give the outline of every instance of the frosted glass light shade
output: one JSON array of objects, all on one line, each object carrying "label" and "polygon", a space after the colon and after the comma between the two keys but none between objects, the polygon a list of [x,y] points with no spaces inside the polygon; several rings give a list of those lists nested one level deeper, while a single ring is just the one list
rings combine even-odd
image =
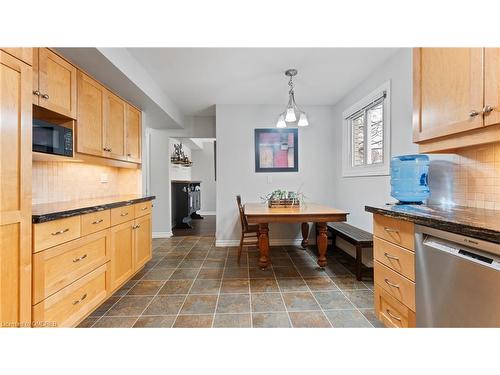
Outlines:
[{"label": "frosted glass light shade", "polygon": [[300,117],[298,122],[298,126],[307,126],[309,125],[307,117],[305,113],[303,112],[301,112]]},{"label": "frosted glass light shade", "polygon": [[285,118],[284,117],[282,113],[279,117],[278,121],[276,125],[277,128],[285,128],[286,126]]},{"label": "frosted glass light shade", "polygon": [[296,121],[296,117],[294,109],[292,107],[288,107],[290,108],[287,108],[285,119],[286,122],[294,122]]}]

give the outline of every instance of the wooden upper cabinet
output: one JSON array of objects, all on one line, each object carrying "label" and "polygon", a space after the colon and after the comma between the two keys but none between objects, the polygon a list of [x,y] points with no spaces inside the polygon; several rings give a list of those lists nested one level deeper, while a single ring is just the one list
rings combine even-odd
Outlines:
[{"label": "wooden upper cabinet", "polygon": [[77,152],[87,154],[98,156],[103,156],[104,152],[104,144],[103,140],[104,134],[104,102],[106,93],[106,89],[96,81],[91,78],[82,72],[78,70],[78,105],[77,128]]},{"label": "wooden upper cabinet", "polygon": [[[35,56],[35,61],[34,68],[37,69],[37,76],[34,80],[35,85],[33,89],[33,94],[38,98],[34,98],[34,104],[70,118],[76,118],[77,112],[77,71],[74,66],[47,48],[38,48],[38,56]],[[38,85],[35,84],[38,79]]]},{"label": "wooden upper cabinet", "polygon": [[104,147],[105,156],[115,159],[126,160],[125,148],[126,136],[126,110],[127,104],[117,96],[108,91],[107,90],[105,97],[105,118],[104,123],[105,127],[104,134]]},{"label": "wooden upper cabinet", "polygon": [[484,123],[486,126],[498,124],[500,123],[500,48],[485,48],[484,53],[485,78],[484,99]]},{"label": "wooden upper cabinet", "polygon": [[126,126],[127,130],[126,137],[126,147],[127,161],[138,163],[142,162],[141,161],[141,131],[142,127],[141,118],[141,112],[137,109],[127,104],[126,121]]},{"label": "wooden upper cabinet", "polygon": [[31,320],[31,157],[31,151],[32,105],[31,101],[32,81],[32,67],[5,52],[0,51],[0,327],[15,327],[21,324],[30,324]]},{"label": "wooden upper cabinet", "polygon": [[33,63],[33,48],[25,47],[10,48],[4,47],[0,47],[2,50],[22,61],[28,64],[28,65],[32,65]]},{"label": "wooden upper cabinet", "polygon": [[413,50],[414,78],[414,141],[417,142],[445,136],[473,129],[483,127],[483,119],[482,113],[483,105],[483,49],[479,48],[417,48]]}]

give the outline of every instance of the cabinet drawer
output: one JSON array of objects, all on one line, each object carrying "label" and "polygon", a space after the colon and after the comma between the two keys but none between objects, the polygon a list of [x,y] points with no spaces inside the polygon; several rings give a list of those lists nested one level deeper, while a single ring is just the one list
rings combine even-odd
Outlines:
[{"label": "cabinet drawer", "polygon": [[416,326],[415,319],[415,313],[407,307],[390,295],[382,288],[376,284],[375,289],[375,303],[376,315],[379,320],[385,324],[385,326],[393,328],[407,328]]},{"label": "cabinet drawer", "polygon": [[374,258],[381,263],[413,281],[415,280],[415,272],[414,253],[384,240],[374,237]]},{"label": "cabinet drawer", "polygon": [[136,219],[138,217],[144,216],[152,212],[152,203],[151,201],[147,201],[145,202],[138,203],[134,205],[135,209],[135,215]]},{"label": "cabinet drawer", "polygon": [[81,221],[80,215],[74,217],[66,218],[33,225],[33,245],[34,253],[80,237],[81,231],[80,225]]},{"label": "cabinet drawer", "polygon": [[54,322],[57,327],[70,327],[74,326],[103,301],[107,298],[107,265],[105,264],[66,287],[33,307],[33,320],[35,325],[39,322]]},{"label": "cabinet drawer", "polygon": [[87,214],[81,216],[81,235],[84,236],[110,227],[111,216],[110,215],[110,210],[103,210],[105,211],[100,211]]},{"label": "cabinet drawer", "polygon": [[46,298],[70,284],[84,275],[95,269],[108,261],[110,257],[110,232],[108,229],[83,237],[38,253],[34,254],[33,259],[33,304],[36,304]]},{"label": "cabinet drawer", "polygon": [[117,225],[134,219],[135,210],[134,209],[134,205],[127,205],[129,206],[124,206],[111,209],[111,226]]},{"label": "cabinet drawer", "polygon": [[415,311],[415,283],[400,275],[391,269],[377,261],[374,261],[374,280],[377,285],[381,287],[396,299],[404,304],[412,310]]},{"label": "cabinet drawer", "polygon": [[376,214],[374,216],[374,235],[385,240],[403,247],[410,250],[414,251],[414,223],[403,221],[380,215]]}]

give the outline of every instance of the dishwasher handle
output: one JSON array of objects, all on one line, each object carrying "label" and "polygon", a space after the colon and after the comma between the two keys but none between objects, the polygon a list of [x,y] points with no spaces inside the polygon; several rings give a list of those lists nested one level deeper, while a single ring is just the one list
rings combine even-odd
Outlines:
[{"label": "dishwasher handle", "polygon": [[445,252],[461,258],[466,261],[477,263],[490,268],[496,269],[500,271],[500,256],[476,249],[468,247],[446,240],[429,235],[426,235],[423,242],[425,252],[425,247],[428,247],[438,251]]}]

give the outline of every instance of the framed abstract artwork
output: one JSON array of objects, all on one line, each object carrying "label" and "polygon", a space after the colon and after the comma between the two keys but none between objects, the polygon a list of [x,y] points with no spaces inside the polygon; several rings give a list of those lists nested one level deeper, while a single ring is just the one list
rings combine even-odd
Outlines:
[{"label": "framed abstract artwork", "polygon": [[268,129],[255,129],[255,172],[298,172],[298,129],[294,128],[288,129],[281,129],[272,128]]}]

